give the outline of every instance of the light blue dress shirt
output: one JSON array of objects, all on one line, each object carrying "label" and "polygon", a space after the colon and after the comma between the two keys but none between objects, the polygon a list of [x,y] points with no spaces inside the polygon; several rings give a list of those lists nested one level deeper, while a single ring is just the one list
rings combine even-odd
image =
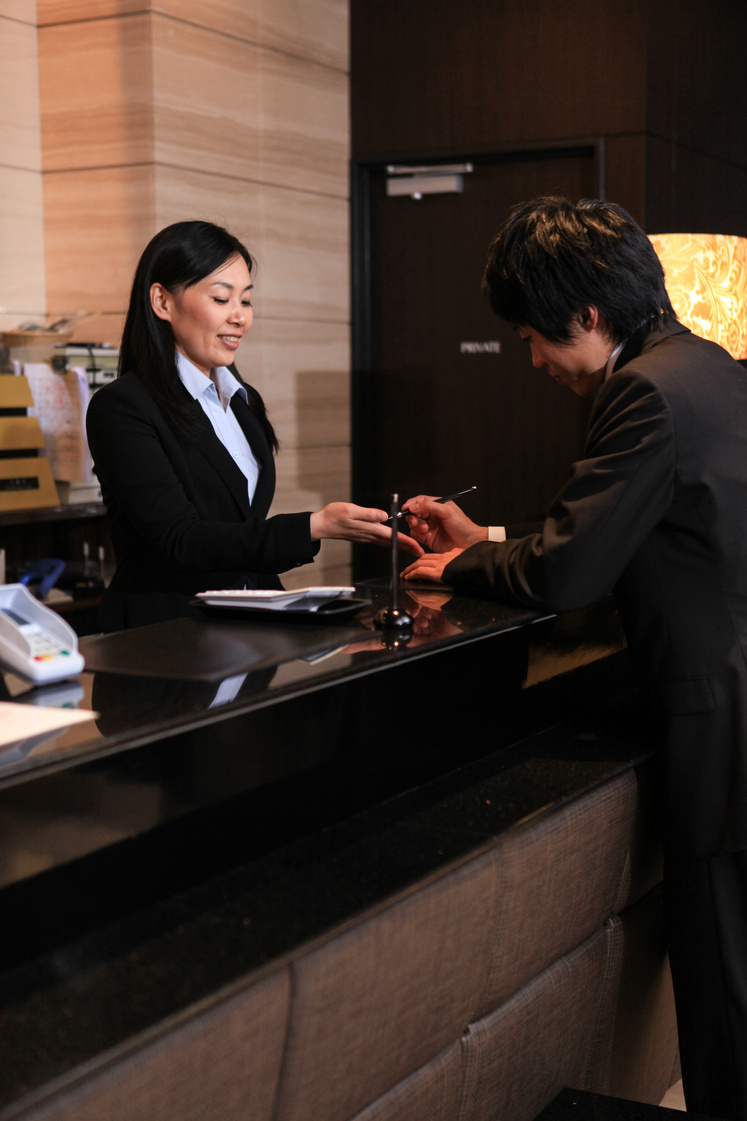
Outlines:
[{"label": "light blue dress shirt", "polygon": [[246,390],[226,366],[216,367],[214,371],[218,387],[198,369],[184,355],[176,351],[176,361],[180,380],[192,397],[200,403],[218,438],[232,457],[247,480],[249,503],[253,500],[259,473],[259,468],[245,435],[229,404],[233,395],[238,392],[248,404]]}]

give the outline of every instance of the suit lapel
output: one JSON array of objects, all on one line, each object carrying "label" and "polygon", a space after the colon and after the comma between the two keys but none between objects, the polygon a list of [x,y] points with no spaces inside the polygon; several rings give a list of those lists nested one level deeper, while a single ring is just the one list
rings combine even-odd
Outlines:
[{"label": "suit lapel", "polygon": [[194,421],[192,444],[221,477],[231,493],[244,516],[266,517],[274,495],[275,477],[274,464],[271,451],[262,428],[241,394],[234,394],[231,401],[231,407],[257,461],[259,474],[253,501],[249,502],[246,478],[215,433],[211,423],[200,405],[179,381],[177,390],[182,392]]},{"label": "suit lapel", "polygon": [[179,385],[185,395],[194,424],[191,435],[193,447],[206,459],[223,480],[245,517],[250,515],[251,509],[248,497],[246,478],[217,436],[209,420],[198,401],[196,401],[179,382]]},{"label": "suit lapel", "polygon": [[265,517],[272,502],[275,486],[275,470],[272,452],[260,423],[241,395],[237,393],[231,398],[231,407],[245,435],[259,467],[259,475],[252,505],[253,512],[261,517]]}]

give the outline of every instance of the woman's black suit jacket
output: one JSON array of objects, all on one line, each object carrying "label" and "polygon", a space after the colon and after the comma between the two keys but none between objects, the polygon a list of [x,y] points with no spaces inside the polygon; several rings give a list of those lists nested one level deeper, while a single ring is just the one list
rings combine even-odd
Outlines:
[{"label": "woman's black suit jacket", "polygon": [[233,396],[231,406],[259,464],[259,476],[253,502],[249,503],[246,479],[216,435],[198,402],[178,383],[194,421],[189,437],[177,437],[135,372],[130,372],[94,393],[87,414],[88,441],[110,521],[117,568],[102,609],[102,629],[113,630],[156,622],[190,613],[189,601],[197,591],[230,587],[279,588],[278,573],[313,560],[319,546],[310,539],[310,513],[280,515],[267,519],[275,488],[275,472],[272,452],[263,429],[239,393]]}]

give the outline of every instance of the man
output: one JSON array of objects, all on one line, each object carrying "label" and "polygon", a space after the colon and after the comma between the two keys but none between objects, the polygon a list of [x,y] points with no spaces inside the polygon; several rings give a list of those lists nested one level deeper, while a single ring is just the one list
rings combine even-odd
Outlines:
[{"label": "man", "polygon": [[557,611],[583,606],[614,590],[633,660],[661,718],[662,817],[666,849],[665,890],[685,1092],[689,1110],[747,1120],[747,372],[718,347],[695,336],[676,321],[664,284],[663,270],[648,239],[622,208],[603,202],[542,198],[517,206],[492,243],[483,283],[494,310],[526,340],[535,366],[593,402],[585,451],[536,534],[512,537],[510,529],[477,527],[455,506],[421,496],[406,503],[412,535],[435,551],[406,568],[405,578],[447,583],[463,593]]}]

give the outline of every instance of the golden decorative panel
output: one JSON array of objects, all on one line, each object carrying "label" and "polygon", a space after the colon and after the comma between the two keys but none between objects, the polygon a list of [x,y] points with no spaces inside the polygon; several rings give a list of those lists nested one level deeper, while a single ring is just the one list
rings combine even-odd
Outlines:
[{"label": "golden decorative panel", "polygon": [[719,344],[736,358],[747,358],[747,239],[729,235],[668,233],[650,235],[650,239],[664,267],[667,289],[678,319],[695,333]]}]

